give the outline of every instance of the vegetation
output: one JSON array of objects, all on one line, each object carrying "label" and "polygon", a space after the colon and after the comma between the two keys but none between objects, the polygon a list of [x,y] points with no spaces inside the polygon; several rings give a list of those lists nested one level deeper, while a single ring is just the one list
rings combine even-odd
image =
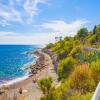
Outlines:
[{"label": "vegetation", "polygon": [[100,59],[96,59],[98,60],[92,62],[90,65],[90,67],[92,71],[94,80],[95,80],[95,81],[97,85],[100,80]]},{"label": "vegetation", "polygon": [[74,59],[71,57],[67,57],[67,58],[60,61],[59,63],[57,72],[58,72],[59,79],[66,78],[68,77],[70,73],[73,68],[73,66],[75,63],[75,59]]},{"label": "vegetation", "polygon": [[87,92],[91,92],[93,89],[94,91],[95,83],[92,76],[91,70],[90,70],[88,65],[86,64],[83,65],[77,66],[72,73],[69,78],[70,79],[70,83],[71,87],[83,94]]},{"label": "vegetation", "polygon": [[[88,32],[87,28],[81,28],[74,37],[65,37],[63,40],[61,36],[59,40],[59,41],[53,44],[53,43],[48,44],[46,48],[46,49],[50,49],[54,54],[53,57],[56,53],[58,60],[58,65],[57,69],[58,79],[59,83],[62,83],[57,87],[53,87],[52,84],[52,78],[50,77],[48,77],[44,79],[38,81],[38,85],[40,88],[43,94],[41,98],[41,100],[91,100],[93,93],[94,92],[97,85],[100,81],[100,25],[96,25],[93,30],[89,31]],[[0,100],[19,100],[19,97],[17,97],[17,95],[15,95],[11,98],[6,94],[5,89],[0,89],[0,95],[2,95],[0,98]],[[21,87],[19,91],[21,95],[22,94],[22,90]],[[24,97],[20,97],[21,98],[20,100],[24,100]]]},{"label": "vegetation", "polygon": [[80,38],[80,40],[82,43],[87,35],[88,37],[88,32],[87,28],[81,28],[78,32],[76,36],[79,40]]},{"label": "vegetation", "polygon": [[52,78],[50,77],[48,77],[44,79],[38,81],[38,85],[42,91],[44,95],[45,96],[40,99],[44,100],[47,98],[48,98],[52,84]]},{"label": "vegetation", "polygon": [[[74,37],[65,37],[62,41],[62,39],[53,44],[49,44],[46,48],[51,50],[54,54],[57,54],[58,60],[58,64],[57,73],[59,78],[59,82],[61,82],[61,85],[57,88],[52,90],[51,88],[48,95],[49,99],[43,99],[46,100],[91,100],[91,98],[99,81],[100,81],[100,49],[99,51],[100,45],[100,25],[96,25],[93,30],[89,31],[88,32],[87,28],[81,28]],[[50,98],[51,96],[52,98],[52,99]]]}]

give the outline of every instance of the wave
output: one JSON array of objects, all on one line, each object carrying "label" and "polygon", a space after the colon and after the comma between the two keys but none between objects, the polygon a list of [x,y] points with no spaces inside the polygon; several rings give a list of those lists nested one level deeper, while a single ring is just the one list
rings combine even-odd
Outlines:
[{"label": "wave", "polygon": [[21,67],[21,70],[24,70],[25,72],[24,76],[21,76],[17,78],[8,80],[6,81],[5,79],[3,82],[3,79],[0,85],[0,88],[4,86],[9,86],[22,81],[30,77],[32,74],[30,74],[31,71],[30,66],[33,64],[34,60],[33,61],[26,64],[25,63],[23,67]]},{"label": "wave", "polygon": [[[0,83],[0,88],[4,86],[9,86],[22,81],[28,78],[33,74],[29,73],[31,72],[30,66],[31,66],[36,62],[39,57],[34,54],[31,54],[30,56],[36,59],[32,59],[34,60],[25,64],[21,67],[21,70],[24,70],[25,72],[24,76],[20,76],[20,77],[8,80],[5,80]],[[24,54],[27,54],[27,52],[24,52]],[[31,56],[31,55],[32,55],[33,56]]]},{"label": "wave", "polygon": [[27,51],[23,52],[20,54],[27,54]]},{"label": "wave", "polygon": [[29,78],[30,75],[26,75],[28,76],[25,76],[17,78],[14,79],[6,82],[0,85],[0,87],[13,85],[15,83],[21,82],[22,81],[28,78]]},{"label": "wave", "polygon": [[26,64],[24,64],[24,66],[20,69],[25,71],[25,76],[20,77],[7,81],[2,81],[4,82],[0,84],[0,88],[4,86],[9,86],[22,81],[30,77],[32,74],[30,74],[31,70],[30,67],[34,62],[35,64],[36,59],[34,60],[33,61]]},{"label": "wave", "polygon": [[[32,60],[34,61],[31,61],[23,65],[23,67],[21,67],[21,70],[28,71],[30,69],[30,65],[31,66],[36,62],[39,57],[34,54],[31,54],[30,57],[35,59]],[[31,57],[31,55],[32,55],[32,56]]]}]

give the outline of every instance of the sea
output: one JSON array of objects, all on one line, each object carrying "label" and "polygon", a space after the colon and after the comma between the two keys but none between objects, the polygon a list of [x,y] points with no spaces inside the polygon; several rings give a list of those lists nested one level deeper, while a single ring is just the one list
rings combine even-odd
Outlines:
[{"label": "sea", "polygon": [[11,84],[17,81],[23,80],[24,79],[28,77],[29,73],[29,70],[28,72],[27,67],[29,67],[31,63],[35,61],[38,58],[33,54],[27,52],[33,52],[42,46],[36,45],[0,45],[0,85],[5,84]]}]

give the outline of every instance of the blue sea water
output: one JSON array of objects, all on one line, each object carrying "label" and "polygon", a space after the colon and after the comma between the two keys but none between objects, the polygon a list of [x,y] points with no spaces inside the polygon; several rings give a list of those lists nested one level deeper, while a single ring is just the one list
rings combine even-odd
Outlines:
[{"label": "blue sea water", "polygon": [[26,65],[36,59],[36,58],[35,56],[31,54],[27,54],[27,52],[31,52],[34,51],[40,47],[36,45],[0,45],[0,84],[4,82],[5,81],[9,80],[23,76],[27,74],[27,73],[26,69],[25,71],[23,67],[25,67],[25,65]]}]

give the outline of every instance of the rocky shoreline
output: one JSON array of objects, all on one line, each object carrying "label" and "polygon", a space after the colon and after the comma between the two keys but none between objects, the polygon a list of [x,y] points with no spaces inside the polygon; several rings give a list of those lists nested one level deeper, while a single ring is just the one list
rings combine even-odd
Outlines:
[{"label": "rocky shoreline", "polygon": [[30,66],[31,72],[31,74],[34,74],[32,75],[37,74],[38,71],[43,69],[45,66],[45,61],[44,63],[45,56],[41,53],[39,53],[43,50],[40,49],[34,52],[34,54],[38,57],[36,61]]},{"label": "rocky shoreline", "polygon": [[[54,65],[52,60],[49,54],[44,52],[43,49],[39,49],[33,53],[37,56],[37,60],[30,66],[31,72],[30,76],[26,79],[22,81],[15,83],[7,87],[6,88],[6,93],[10,99],[11,98],[16,94],[16,96],[17,94],[19,99],[19,97],[23,97],[27,98],[24,100],[40,100],[41,92],[37,85],[37,81],[41,79],[45,78],[49,76],[52,77],[53,81],[53,84],[56,85],[57,85],[58,81],[57,80],[57,75],[54,69]],[[21,95],[19,95],[19,89],[22,89],[23,94]],[[5,92],[5,88],[3,91]],[[2,99],[0,100],[4,100],[6,99]],[[23,92],[26,91],[25,93]]]}]

